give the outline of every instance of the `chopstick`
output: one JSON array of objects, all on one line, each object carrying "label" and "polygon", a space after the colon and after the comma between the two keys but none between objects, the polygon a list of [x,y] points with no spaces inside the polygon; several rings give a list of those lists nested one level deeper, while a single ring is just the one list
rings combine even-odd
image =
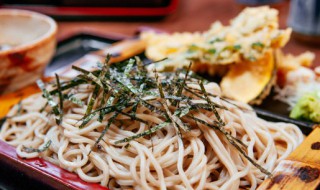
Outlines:
[{"label": "chopstick", "polygon": [[286,160],[280,161],[279,165],[276,168],[273,173],[273,177],[266,179],[260,186],[257,190],[291,190],[295,189],[300,190],[307,190],[320,189],[320,125],[314,125],[314,129],[310,135],[303,141],[301,145],[292,152]]}]

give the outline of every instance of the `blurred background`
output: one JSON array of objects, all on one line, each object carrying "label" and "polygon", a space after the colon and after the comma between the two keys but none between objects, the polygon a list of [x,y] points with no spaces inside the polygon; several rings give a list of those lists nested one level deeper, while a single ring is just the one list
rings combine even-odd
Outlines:
[{"label": "blurred background", "polygon": [[[320,7],[320,1],[314,0],[233,0],[133,0],[92,0],[88,1],[82,0],[14,0],[0,0],[0,4],[2,8],[16,8],[27,9],[41,12],[54,17],[58,22],[58,41],[77,33],[90,33],[102,35],[107,34],[115,34],[119,36],[132,36],[143,27],[147,27],[161,30],[169,32],[179,32],[186,31],[190,32],[207,30],[212,22],[219,20],[226,25],[230,19],[234,17],[246,6],[253,6],[268,5],[278,9],[280,14],[280,24],[281,28],[287,27],[289,20],[290,4],[291,2],[291,25],[305,23],[307,19],[315,18],[317,19]],[[308,34],[298,35],[288,43],[285,49],[286,52],[291,52],[295,54],[306,51],[306,47],[320,56],[320,51],[318,45],[319,38],[317,33]],[[314,11],[308,10],[308,6],[313,9]],[[316,62],[320,61],[317,55]],[[303,28],[308,28],[308,26],[300,26]]]}]

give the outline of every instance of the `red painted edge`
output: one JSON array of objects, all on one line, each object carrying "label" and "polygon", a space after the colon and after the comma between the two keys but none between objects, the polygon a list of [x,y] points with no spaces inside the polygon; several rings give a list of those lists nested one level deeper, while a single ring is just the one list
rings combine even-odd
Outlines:
[{"label": "red painted edge", "polygon": [[96,183],[90,183],[86,182],[79,178],[78,174],[72,173],[53,164],[40,158],[26,159],[21,158],[17,156],[15,148],[4,142],[0,140],[0,159],[7,164],[18,169],[18,170],[22,172],[26,175],[36,180],[39,180],[48,185],[57,189],[72,189],[79,190],[83,189],[90,190],[108,190],[107,188],[100,185]]},{"label": "red painted edge", "polygon": [[134,8],[126,7],[70,7],[63,7],[43,6],[39,6],[9,5],[4,5],[0,6],[0,8],[11,8],[26,9],[34,11],[38,11],[47,14],[55,16],[112,16],[164,16],[173,13],[177,8],[180,0],[172,0],[168,6],[164,7],[154,7],[156,8],[148,7],[132,7]]}]

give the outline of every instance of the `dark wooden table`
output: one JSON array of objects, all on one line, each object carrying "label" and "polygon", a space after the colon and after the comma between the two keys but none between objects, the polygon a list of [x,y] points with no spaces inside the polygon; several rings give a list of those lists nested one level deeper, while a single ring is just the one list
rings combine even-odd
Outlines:
[{"label": "dark wooden table", "polygon": [[[83,32],[91,32],[103,34],[104,33],[112,33],[125,36],[132,36],[139,27],[146,26],[157,28],[171,32],[175,31],[179,32],[186,31],[190,32],[207,30],[212,22],[219,20],[226,24],[227,24],[229,20],[237,15],[243,7],[235,2],[235,0],[180,0],[180,4],[178,9],[175,13],[157,21],[145,21],[141,20],[133,21],[127,21],[124,19],[120,21],[76,21],[59,21],[58,23],[59,27],[58,38],[61,39],[76,33]],[[320,66],[320,47],[308,45],[300,42],[292,37],[290,41],[284,49],[285,52],[290,52],[294,54],[301,53],[308,50],[316,53],[316,59],[315,64]],[[275,7],[280,10],[280,24],[281,28],[287,27],[287,20],[289,9],[289,1],[286,0]]]}]

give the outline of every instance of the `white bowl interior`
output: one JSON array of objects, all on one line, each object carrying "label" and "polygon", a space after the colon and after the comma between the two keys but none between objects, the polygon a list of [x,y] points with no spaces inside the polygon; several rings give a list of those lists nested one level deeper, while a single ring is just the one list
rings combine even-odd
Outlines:
[{"label": "white bowl interior", "polygon": [[50,31],[51,27],[52,27],[48,21],[40,16],[36,15],[26,14],[28,13],[21,14],[13,12],[12,15],[10,11],[2,13],[0,9],[0,51],[13,47],[27,44],[36,40],[40,38]]}]

